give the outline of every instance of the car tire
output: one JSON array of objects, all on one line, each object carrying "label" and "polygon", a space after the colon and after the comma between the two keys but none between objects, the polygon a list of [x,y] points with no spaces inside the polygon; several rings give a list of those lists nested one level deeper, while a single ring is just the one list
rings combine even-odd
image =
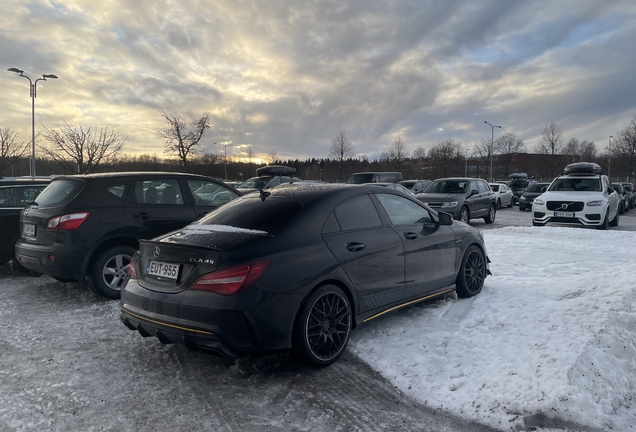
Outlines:
[{"label": "car tire", "polygon": [[473,297],[481,292],[486,276],[486,260],[482,251],[479,247],[473,245],[468,248],[463,257],[461,262],[459,271],[456,280],[456,290],[458,297],[467,298]]},{"label": "car tire", "polygon": [[634,209],[635,208],[635,204],[633,200],[632,200],[629,205],[630,210],[631,209]]},{"label": "car tire", "polygon": [[496,210],[494,205],[491,205],[489,209],[489,213],[488,214],[484,219],[487,224],[491,224],[495,221],[496,215]]},{"label": "car tire", "polygon": [[526,209],[520,205],[519,204],[519,209],[520,211],[524,211],[524,213]]},{"label": "car tire", "polygon": [[619,205],[618,214],[623,214],[625,213],[624,204],[622,203]]},{"label": "car tire", "polygon": [[310,294],[304,302],[299,311],[294,328],[293,341],[293,349],[298,356],[312,366],[321,367],[327,366],[335,362],[343,353],[348,342],[352,324],[352,314],[349,299],[342,289],[332,284],[327,284],[319,287]]},{"label": "car tire", "polygon": [[501,204],[501,200],[499,198],[497,201],[496,209],[498,210],[502,208]]},{"label": "car tire", "polygon": [[619,212],[617,212],[616,217],[611,221],[609,221],[608,225],[613,227],[617,227],[619,224]]},{"label": "car tire", "polygon": [[[606,213],[603,223],[597,227],[597,229],[602,230],[607,230],[609,225],[609,220],[608,222],[609,216],[609,209]],[[618,210],[617,212],[617,219],[618,217]]]},{"label": "car tire", "polygon": [[459,220],[463,222],[468,223],[470,222],[470,213],[467,207],[463,206],[460,212],[459,219]]},{"label": "car tire", "polygon": [[136,251],[135,249],[129,246],[116,246],[105,251],[99,256],[92,270],[91,275],[90,286],[96,294],[111,299],[119,299],[121,294],[121,290],[125,282],[128,267],[132,258]]},{"label": "car tire", "polygon": [[514,203],[513,204],[513,199],[511,198],[509,202],[509,205],[506,207],[511,208],[512,208]]}]

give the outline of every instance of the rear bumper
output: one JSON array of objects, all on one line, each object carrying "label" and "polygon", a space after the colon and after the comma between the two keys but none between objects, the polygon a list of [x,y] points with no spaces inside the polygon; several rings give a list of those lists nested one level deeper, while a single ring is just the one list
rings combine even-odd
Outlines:
[{"label": "rear bumper", "polygon": [[83,278],[82,265],[87,254],[85,251],[68,251],[61,245],[44,246],[31,244],[27,243],[23,240],[17,240],[15,247],[15,257],[21,265],[29,270],[42,274],[60,278],[80,280]]}]

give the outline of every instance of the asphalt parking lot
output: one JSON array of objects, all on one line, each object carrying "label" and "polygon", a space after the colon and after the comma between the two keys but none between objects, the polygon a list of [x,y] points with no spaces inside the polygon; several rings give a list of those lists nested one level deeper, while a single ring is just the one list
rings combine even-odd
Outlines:
[{"label": "asphalt parking lot", "polygon": [[[213,430],[236,431],[488,431],[492,429],[420,405],[404,395],[348,351],[336,364],[324,369],[313,369],[296,364],[284,355],[228,360],[190,351],[179,345],[162,346],[155,338],[144,339],[124,327],[118,319],[119,302],[98,298],[79,284],[58,282],[48,277],[35,278],[10,276],[5,270],[0,276],[0,316],[4,324],[0,330],[0,431],[44,430],[169,431],[178,430],[201,431]],[[493,225],[477,219],[470,224],[484,230],[512,226],[531,226],[531,214],[514,207],[500,210]],[[618,230],[636,231],[636,210],[621,216]]]}]

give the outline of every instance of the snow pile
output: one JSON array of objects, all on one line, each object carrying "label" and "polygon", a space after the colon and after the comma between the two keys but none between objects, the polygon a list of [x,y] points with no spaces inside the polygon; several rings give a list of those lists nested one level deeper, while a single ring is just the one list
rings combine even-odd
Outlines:
[{"label": "snow pile", "polygon": [[634,373],[636,316],[636,269],[633,251],[636,233],[557,227],[509,227],[484,232],[493,274],[488,278],[480,295],[472,299],[448,300],[406,309],[375,320],[353,332],[350,348],[404,392],[431,407],[442,409],[504,430],[535,426],[581,429],[588,428],[631,430],[636,421],[636,408],[632,408],[636,378]]}]

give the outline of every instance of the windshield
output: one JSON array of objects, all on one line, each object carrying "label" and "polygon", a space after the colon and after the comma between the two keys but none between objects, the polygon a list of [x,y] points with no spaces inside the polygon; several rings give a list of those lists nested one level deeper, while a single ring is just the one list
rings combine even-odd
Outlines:
[{"label": "windshield", "polygon": [[547,187],[549,185],[546,183],[536,183],[532,185],[531,185],[527,188],[526,192],[541,192],[541,190],[543,187]]},{"label": "windshield", "polygon": [[267,185],[272,179],[269,177],[254,177],[247,180],[243,183],[236,188],[238,189],[265,189]]},{"label": "windshield", "polygon": [[589,191],[602,191],[600,179],[596,178],[580,178],[576,179],[566,178],[559,178],[554,181],[549,187],[549,191],[572,191],[576,192]]},{"label": "windshield", "polygon": [[515,189],[520,189],[527,188],[529,183],[528,181],[524,180],[514,180],[508,183],[509,187],[514,190]]},{"label": "windshield", "polygon": [[468,184],[468,180],[435,180],[425,189],[424,193],[448,193],[465,194],[467,190]]},{"label": "windshield", "polygon": [[632,191],[632,187],[631,184],[624,184],[623,186],[626,191],[630,192]]},{"label": "windshield", "polygon": [[372,182],[374,174],[372,173],[363,173],[361,174],[354,174],[347,180],[347,184],[361,184],[368,183]]},{"label": "windshield", "polygon": [[76,196],[83,187],[84,183],[79,181],[67,180],[64,179],[60,180],[55,180],[48,185],[38,196],[35,201],[38,205],[47,206],[62,205],[67,203]]}]

